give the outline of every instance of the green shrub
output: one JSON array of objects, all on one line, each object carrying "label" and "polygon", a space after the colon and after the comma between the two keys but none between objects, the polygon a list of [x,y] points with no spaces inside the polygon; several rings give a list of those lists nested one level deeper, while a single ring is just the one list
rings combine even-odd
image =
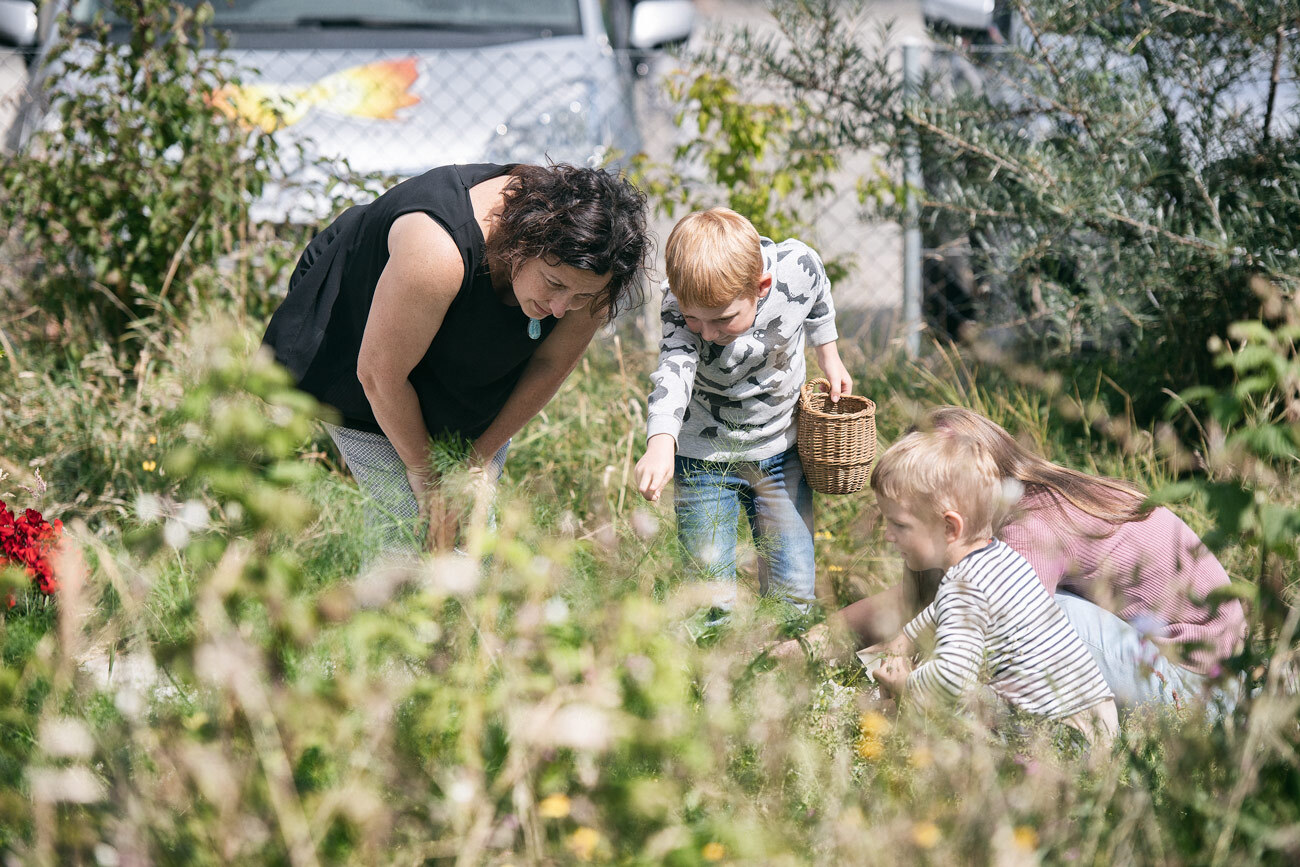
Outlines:
[{"label": "green shrub", "polygon": [[51,51],[45,80],[52,128],[39,130],[28,148],[0,166],[3,218],[37,260],[25,293],[58,323],[74,333],[121,335],[129,324],[155,313],[181,313],[189,301],[190,275],[230,250],[247,235],[249,203],[264,189],[277,155],[273,139],[257,130],[247,131],[212,108],[210,94],[233,81],[233,68],[206,27],[213,13],[206,3],[192,7],[169,0],[114,0],[112,11],[125,27],[124,35],[101,20],[82,29],[65,20],[66,38]]}]

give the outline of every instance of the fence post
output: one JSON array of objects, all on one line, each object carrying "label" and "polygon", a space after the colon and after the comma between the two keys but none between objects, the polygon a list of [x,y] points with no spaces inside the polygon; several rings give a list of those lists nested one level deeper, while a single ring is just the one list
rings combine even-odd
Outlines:
[{"label": "fence post", "polygon": [[[916,191],[922,188],[923,180],[921,175],[919,145],[914,131],[907,135],[904,146],[904,179],[905,199],[903,245],[903,318],[906,351],[911,358],[919,353],[921,321],[921,297],[922,251]],[[903,43],[903,75],[905,112],[916,105],[921,73],[921,55],[922,43],[909,39]]]}]

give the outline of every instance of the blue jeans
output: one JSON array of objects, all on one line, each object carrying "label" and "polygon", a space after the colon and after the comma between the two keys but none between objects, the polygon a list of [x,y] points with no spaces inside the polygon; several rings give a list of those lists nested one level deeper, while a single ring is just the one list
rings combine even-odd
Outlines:
[{"label": "blue jeans", "polygon": [[710,579],[735,581],[738,520],[742,506],[758,549],[760,593],[779,595],[804,610],[813,601],[815,584],[812,492],[805,479],[798,451],[793,447],[782,454],[759,461],[722,463],[677,456],[675,460],[675,505],[680,543],[698,568]]},{"label": "blue jeans", "polygon": [[1175,704],[1182,707],[1206,701],[1211,713],[1230,711],[1237,699],[1229,690],[1218,688],[1207,678],[1177,664],[1159,652],[1157,645],[1130,624],[1106,609],[1071,593],[1057,592],[1054,598],[1088,648],[1115,696],[1119,710],[1125,713],[1142,704]]}]

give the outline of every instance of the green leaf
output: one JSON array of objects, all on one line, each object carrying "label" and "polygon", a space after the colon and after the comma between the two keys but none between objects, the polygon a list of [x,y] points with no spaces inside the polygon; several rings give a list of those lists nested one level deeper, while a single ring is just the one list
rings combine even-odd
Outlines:
[{"label": "green leaf", "polygon": [[1185,501],[1206,490],[1207,483],[1200,480],[1188,480],[1165,485],[1149,494],[1146,502],[1156,506],[1164,506]]},{"label": "green leaf", "polygon": [[1255,455],[1266,458],[1285,459],[1296,457],[1297,453],[1293,430],[1283,426],[1265,423],[1254,427],[1249,427],[1239,430],[1228,437],[1227,441],[1229,445],[1244,445]]},{"label": "green leaf", "polygon": [[1290,557],[1294,557],[1296,551],[1297,539],[1300,539],[1300,509],[1293,508],[1273,503],[1265,503],[1259,506],[1259,516],[1260,530],[1263,542],[1270,551]]}]

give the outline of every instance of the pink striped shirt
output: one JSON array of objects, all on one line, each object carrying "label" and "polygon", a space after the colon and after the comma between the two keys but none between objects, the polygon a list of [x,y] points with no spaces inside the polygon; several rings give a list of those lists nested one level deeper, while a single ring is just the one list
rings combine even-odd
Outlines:
[{"label": "pink striped shirt", "polygon": [[1213,673],[1219,662],[1236,651],[1245,633],[1245,616],[1239,600],[1222,603],[1213,611],[1204,601],[1208,592],[1231,583],[1223,567],[1189,527],[1167,508],[1158,508],[1142,520],[1115,525],[1088,514],[1067,501],[1046,492],[1026,493],[1010,523],[997,535],[1028,561],[1049,593],[1061,590],[1076,594],[1112,612],[1170,649],[1186,668],[1202,674]]}]

